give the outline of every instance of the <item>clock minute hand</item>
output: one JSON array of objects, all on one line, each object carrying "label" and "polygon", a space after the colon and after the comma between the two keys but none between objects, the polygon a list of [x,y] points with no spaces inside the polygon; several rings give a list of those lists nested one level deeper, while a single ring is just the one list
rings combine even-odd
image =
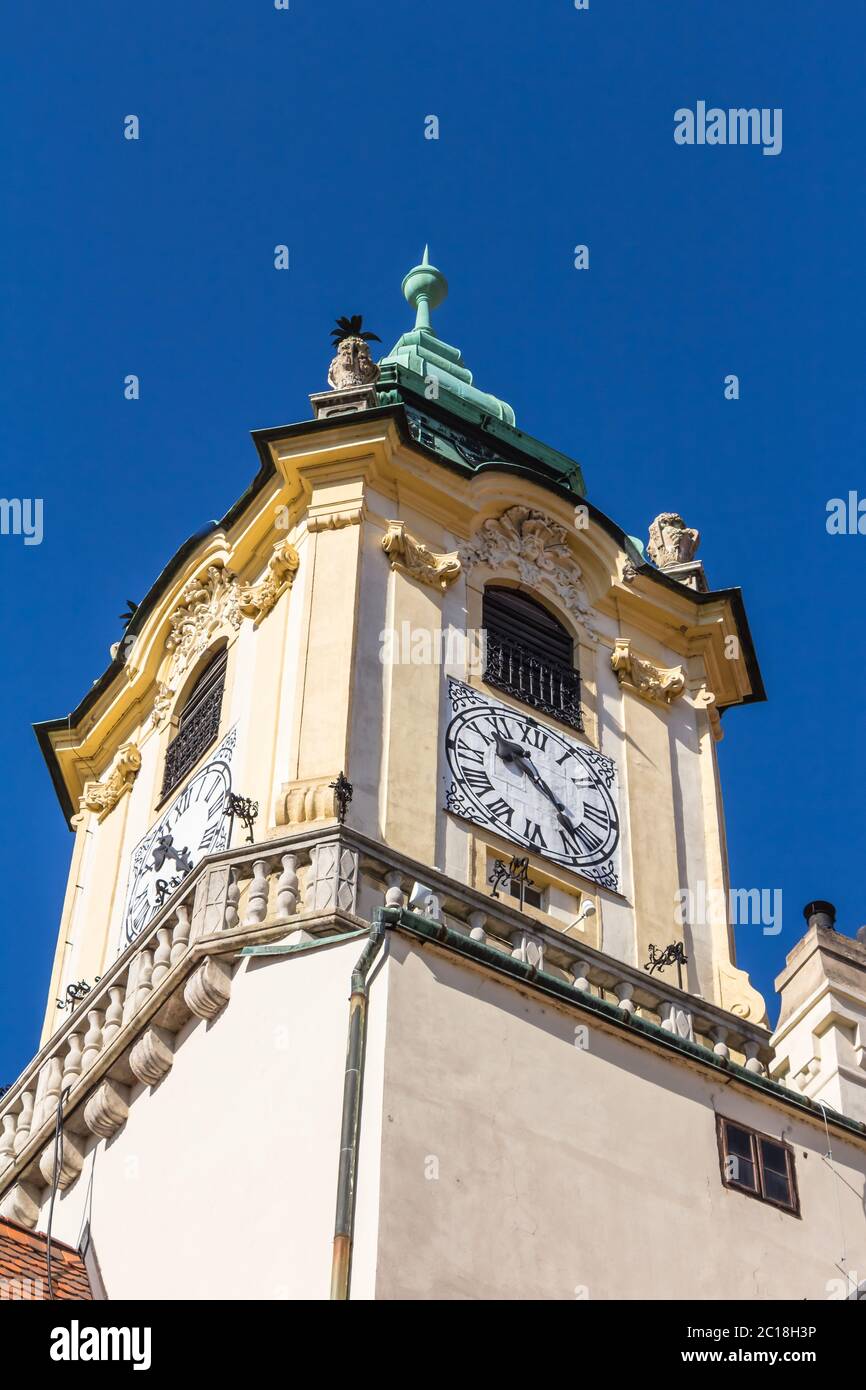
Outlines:
[{"label": "clock minute hand", "polygon": [[574,827],[564,803],[559,800],[541,776],[526,749],[517,742],[505,738],[494,730],[497,754],[507,764],[515,764],[528,776],[541,793],[549,799],[557,810],[560,823],[573,834]]}]

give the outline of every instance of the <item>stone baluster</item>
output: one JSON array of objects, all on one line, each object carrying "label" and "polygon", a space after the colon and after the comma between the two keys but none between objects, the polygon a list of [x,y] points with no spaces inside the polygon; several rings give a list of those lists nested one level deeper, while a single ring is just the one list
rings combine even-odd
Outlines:
[{"label": "stone baluster", "polygon": [[0,1134],[0,1173],[13,1162],[15,1154],[14,1144],[18,1118],[15,1113],[10,1110],[2,1116],[2,1134]]},{"label": "stone baluster", "polygon": [[18,1114],[13,1147],[16,1156],[22,1151],[28,1141],[34,1114],[34,1091],[26,1091],[22,1097],[22,1107]]},{"label": "stone baluster", "polygon": [[239,920],[238,906],[240,895],[240,883],[237,869],[231,867],[226,897],[225,918],[225,929],[230,930],[238,926]]},{"label": "stone baluster", "polygon": [[487,918],[487,914],[480,910],[475,910],[470,913],[468,919],[470,930],[469,935],[471,939],[476,940],[483,943],[487,941],[487,934],[485,928]]},{"label": "stone baluster", "polygon": [[405,897],[402,886],[402,874],[398,871],[389,871],[385,876],[386,891],[384,902],[387,908],[403,908],[405,904]]},{"label": "stone baluster", "polygon": [[744,1040],[743,1047],[743,1052],[746,1058],[745,1065],[746,1070],[758,1074],[764,1074],[765,1070],[764,1066],[758,1056],[759,1044],[756,1040]]},{"label": "stone baluster", "polygon": [[136,1013],[143,1007],[152,991],[152,978],[154,958],[153,948],[146,947],[141,950],[138,957],[138,969],[136,977],[136,986],[134,994],[135,1005],[132,1012]]},{"label": "stone baluster", "polygon": [[102,1010],[92,1009],[87,1012],[88,1027],[84,1040],[82,1063],[82,1070],[86,1071],[95,1062],[101,1051],[103,1043],[103,1027],[104,1015]]},{"label": "stone baluster", "polygon": [[164,926],[157,930],[157,942],[151,978],[151,986],[154,990],[168,973],[171,965],[172,927]]},{"label": "stone baluster", "polygon": [[122,1026],[124,1009],[124,997],[125,991],[123,985],[114,985],[109,988],[110,1002],[106,1012],[105,1023],[103,1029],[103,1046],[108,1047]]},{"label": "stone baluster", "polygon": [[283,871],[278,881],[277,888],[277,919],[283,922],[296,914],[297,908],[299,882],[297,872],[297,855],[293,853],[287,853],[281,856]]},{"label": "stone baluster", "polygon": [[709,1035],[713,1043],[713,1052],[718,1056],[724,1059],[728,1059],[730,1055],[730,1051],[727,1043],[728,1033],[728,1028],[721,1026],[716,1026],[710,1030]]},{"label": "stone baluster", "polygon": [[615,984],[614,991],[618,1001],[620,1009],[630,1016],[635,1015],[637,1007],[632,997],[634,992],[634,985],[626,981],[622,981]]},{"label": "stone baluster", "polygon": [[176,919],[172,933],[172,942],[170,956],[170,963],[172,967],[186,952],[189,942],[191,927],[189,906],[182,904],[176,910]]},{"label": "stone baluster", "polygon": [[268,903],[268,864],[266,860],[256,859],[253,866],[254,873],[248,897],[247,912],[243,926],[254,926],[260,924],[266,918]]},{"label": "stone baluster", "polygon": [[573,984],[577,989],[587,993],[591,993],[591,982],[590,978],[591,965],[585,960],[579,959],[572,962],[569,969],[573,977]]},{"label": "stone baluster", "polygon": [[61,1080],[61,1090],[74,1087],[78,1080],[82,1069],[82,1034],[77,1031],[69,1035],[67,1040],[68,1048]]},{"label": "stone baluster", "polygon": [[58,1098],[62,1089],[62,1067],[59,1055],[55,1054],[47,1060],[43,1066],[40,1078],[42,1084],[39,1093],[38,1105],[34,1108],[33,1129],[38,1131],[49,1117],[53,1117],[56,1111]]}]

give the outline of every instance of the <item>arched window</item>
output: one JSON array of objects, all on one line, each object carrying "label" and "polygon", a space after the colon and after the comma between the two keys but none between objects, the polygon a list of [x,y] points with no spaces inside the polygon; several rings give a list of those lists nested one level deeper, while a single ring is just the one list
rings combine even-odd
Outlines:
[{"label": "arched window", "polygon": [[186,775],[216,738],[218,734],[226,674],[227,648],[222,648],[206,665],[188,695],[179,713],[178,730],[167,749],[163,782],[160,799],[164,798]]},{"label": "arched window", "polygon": [[487,657],[484,680],[491,685],[579,730],[582,726],[579,673],[575,667],[573,639],[564,626],[541,604],[518,590],[488,585],[483,595],[483,624],[487,640]]}]

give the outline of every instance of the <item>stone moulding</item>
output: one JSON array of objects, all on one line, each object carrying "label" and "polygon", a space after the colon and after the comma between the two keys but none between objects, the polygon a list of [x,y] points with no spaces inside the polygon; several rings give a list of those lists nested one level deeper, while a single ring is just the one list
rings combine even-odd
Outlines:
[{"label": "stone moulding", "polygon": [[707,715],[713,740],[717,742],[723,738],[724,732],[720,714],[716,704],[716,695],[705,686],[694,695],[696,707],[703,709]]},{"label": "stone moulding", "polygon": [[273,608],[283,594],[291,589],[300,563],[297,550],[286,539],[276,543],[268,565],[268,574],[262,582],[256,585],[244,585],[240,587],[238,597],[239,609],[242,616],[252,619],[255,629]]},{"label": "stone moulding", "polygon": [[174,1036],[166,1029],[153,1025],[145,1030],[131,1049],[129,1060],[130,1068],[137,1079],[144,1084],[152,1087],[158,1084],[171,1068],[174,1058]]},{"label": "stone moulding", "polygon": [[360,525],[364,517],[364,510],[361,506],[347,510],[309,515],[306,520],[307,530],[312,533],[330,530],[342,529],[349,526]]},{"label": "stone moulding", "polygon": [[550,588],[569,611],[579,620],[590,635],[596,636],[580,566],[570,550],[566,528],[536,509],[515,505],[505,510],[498,519],[488,519],[473,536],[459,546],[458,555],[467,572],[481,562],[494,570],[516,570],[522,582],[533,589]]},{"label": "stone moulding", "polygon": [[128,1115],[129,1088],[107,1079],[96,1090],[84,1107],[84,1120],[89,1130],[103,1138],[111,1138],[124,1123]]},{"label": "stone moulding", "polygon": [[86,783],[80,802],[80,809],[97,813],[99,823],[112,811],[124,794],[130,790],[140,770],[143,756],[135,743],[128,743],[120,747],[114,766],[104,781],[95,780]]},{"label": "stone moulding", "polygon": [[432,587],[444,590],[460,575],[462,567],[458,552],[438,553],[433,551],[408,532],[403,521],[391,519],[382,541],[382,548],[390,560],[392,570],[400,570],[416,580]]},{"label": "stone moulding", "polygon": [[668,706],[683,693],[685,686],[685,674],[682,667],[664,668],[644,658],[637,657],[631,650],[630,639],[621,638],[616,641],[611,657],[611,665],[621,686],[631,690],[648,701]]},{"label": "stone moulding", "polygon": [[228,962],[208,956],[201,963],[188,980],[184,989],[184,999],[191,1012],[198,1017],[209,1020],[217,1016],[225,1007],[229,1001],[231,989],[231,967]]},{"label": "stone moulding", "polygon": [[277,826],[283,826],[337,819],[337,810],[334,789],[329,785],[337,779],[337,772],[320,778],[295,780],[282,785],[275,805],[275,818]]}]

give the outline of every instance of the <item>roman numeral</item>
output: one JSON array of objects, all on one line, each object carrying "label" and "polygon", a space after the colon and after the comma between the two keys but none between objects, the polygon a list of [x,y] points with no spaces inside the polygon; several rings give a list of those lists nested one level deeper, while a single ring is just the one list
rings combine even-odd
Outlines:
[{"label": "roman numeral", "polygon": [[494,790],[493,785],[486,771],[482,768],[469,767],[464,771],[464,779],[467,785],[474,791],[482,795],[486,794]]},{"label": "roman numeral", "polygon": [[225,789],[221,778],[217,778],[216,782],[206,797],[207,804],[210,805],[214,797],[217,796],[224,797]]},{"label": "roman numeral", "polygon": [[538,844],[544,849],[548,849],[540,825],[526,817],[525,827],[523,833],[524,837],[529,840],[531,845]]},{"label": "roman numeral", "polygon": [[219,821],[211,825],[207,825],[201,838],[199,846],[199,852],[207,852],[212,846],[219,833]]},{"label": "roman numeral", "polygon": [[536,724],[529,722],[523,722],[520,726],[520,738],[541,751],[544,751],[547,745],[548,737],[547,733]]},{"label": "roman numeral", "polygon": [[483,766],[484,760],[484,750],[477,749],[467,745],[463,745],[459,755],[461,761],[470,761]]},{"label": "roman numeral", "polygon": [[[491,729],[506,739],[514,741],[514,733],[506,718],[500,715],[490,715],[488,718]],[[475,726],[477,731],[487,744],[491,744],[495,741],[493,733],[486,733],[479,724]]]},{"label": "roman numeral", "polygon": [[591,831],[582,825],[574,827],[573,834],[560,827],[559,832],[565,852],[580,857],[593,854],[600,848],[602,841]]},{"label": "roman numeral", "polygon": [[510,829],[511,823],[514,813],[514,809],[505,802],[503,798],[499,798],[494,802],[489,803],[486,808],[491,816],[499,820],[506,820]]},{"label": "roman numeral", "polygon": [[560,759],[556,760],[556,766],[562,766],[565,762],[574,757],[573,751],[567,750]]},{"label": "roman numeral", "polygon": [[192,796],[192,789],[189,785],[175,804],[173,812],[175,818],[179,818],[188,808],[190,804]]},{"label": "roman numeral", "polygon": [[609,827],[609,818],[605,812],[590,804],[584,804],[584,820],[592,821],[595,825],[607,831]]}]

